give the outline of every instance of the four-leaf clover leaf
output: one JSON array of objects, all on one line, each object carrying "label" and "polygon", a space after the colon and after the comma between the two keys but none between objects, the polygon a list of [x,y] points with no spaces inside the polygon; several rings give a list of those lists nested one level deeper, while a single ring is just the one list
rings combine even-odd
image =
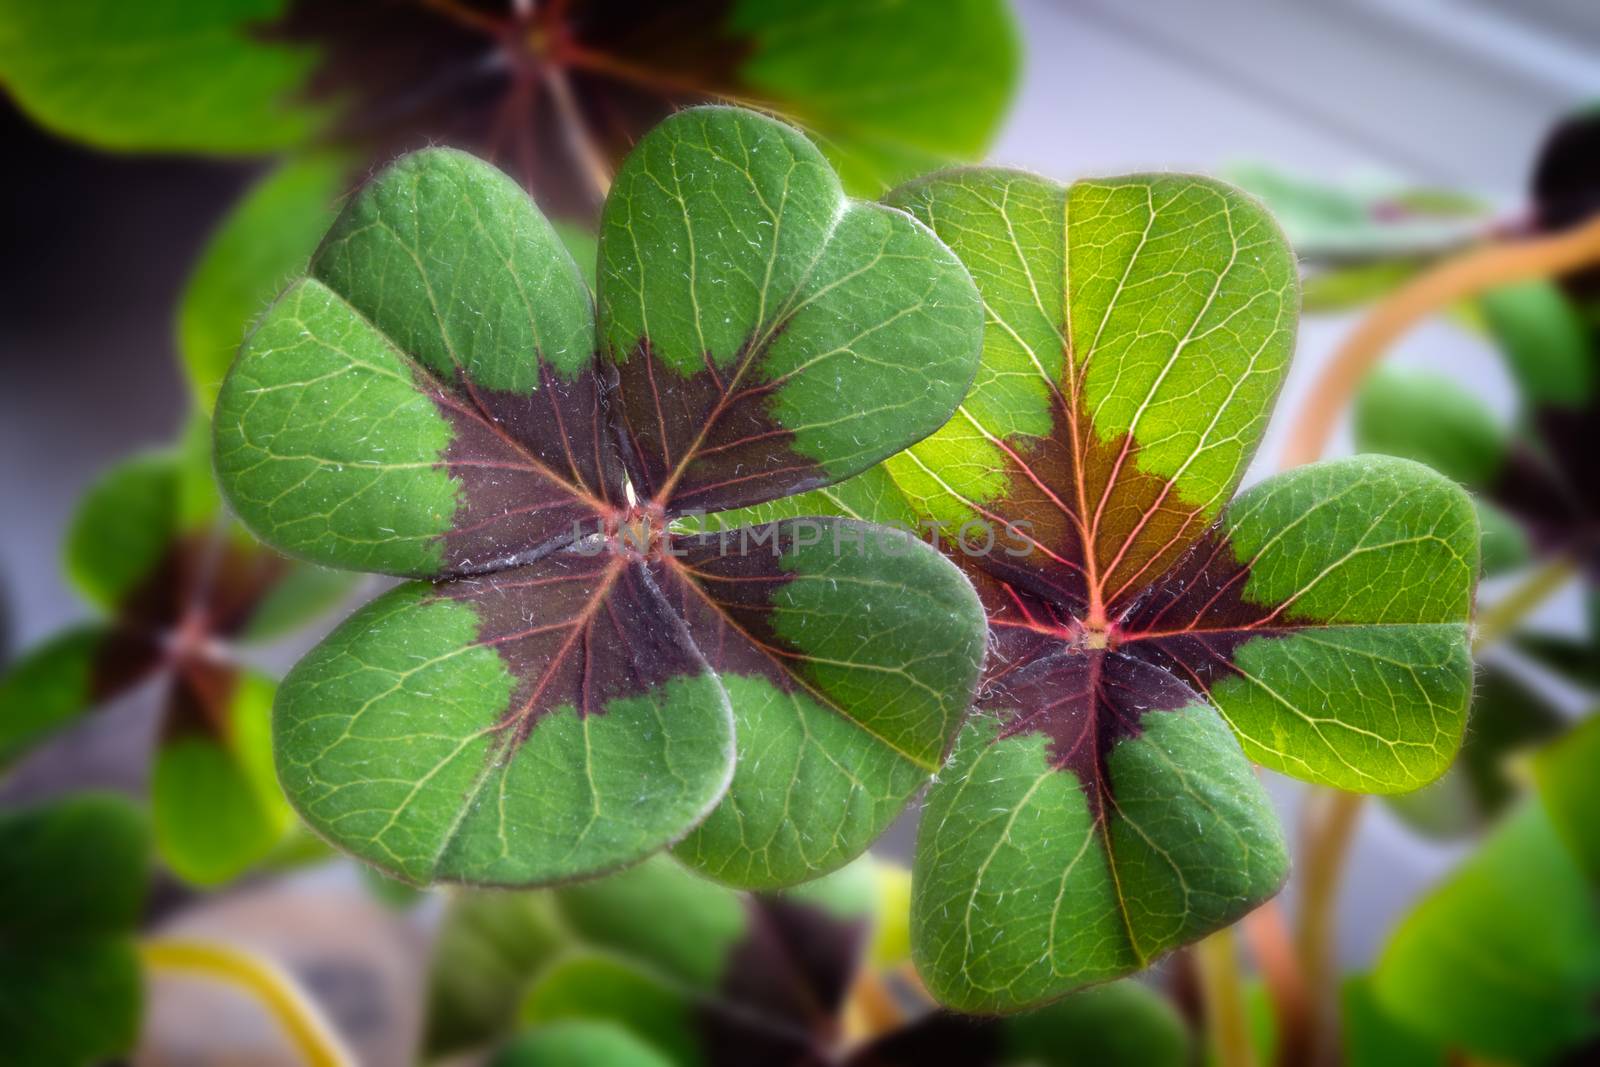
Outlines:
[{"label": "four-leaf clover leaf", "polygon": [[1294,260],[1279,231],[1257,203],[1219,182],[1171,174],[1057,184],[1022,173],[971,168],[916,181],[887,198],[929,224],[969,266],[988,310],[984,358],[972,392],[946,428],[863,477],[787,505],[936,525],[977,584],[995,637],[976,709],[927,799],[918,843],[912,929],[919,970],[936,997],[959,1010],[1007,1012],[1142,968],[1158,955],[1233,922],[1276,892],[1288,870],[1284,842],[1250,761],[1314,782],[1373,793],[1409,791],[1440,775],[1459,746],[1472,683],[1466,628],[1478,563],[1476,515],[1460,487],[1416,463],[1373,456],[1319,464],[1266,480],[1229,503],[1259,439],[1290,360],[1298,301]]},{"label": "four-leaf clover leaf", "polygon": [[733,883],[776,886],[838,867],[865,848],[939,765],[972,694],[983,652],[983,613],[967,580],[937,553],[909,536],[840,519],[790,520],[732,538],[677,533],[671,523],[690,512],[748,506],[852,476],[945,423],[969,385],[982,344],[982,306],[966,269],[927,227],[895,208],[849,200],[815,146],[787,125],[733,108],[684,110],[644,137],[619,173],[602,215],[596,299],[543,217],[509,177],[462,153],[433,149],[402,158],[351,200],[300,280],[264,314],[223,385],[216,414],[216,472],[237,515],[269,545],[321,563],[419,578],[360,610],[296,667],[281,688],[274,721],[279,779],[308,824],[347,850],[407,880],[546,884],[628,865],[671,844],[690,865]]}]

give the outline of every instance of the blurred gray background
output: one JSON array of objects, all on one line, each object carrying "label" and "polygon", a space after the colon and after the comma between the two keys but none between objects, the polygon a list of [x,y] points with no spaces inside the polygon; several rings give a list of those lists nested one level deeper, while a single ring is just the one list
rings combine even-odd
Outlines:
[{"label": "blurred gray background", "polygon": [[[1498,4],[1465,0],[1345,0],[1330,3],[1154,0],[1016,0],[1028,54],[1023,84],[992,159],[1062,178],[1150,169],[1212,172],[1246,159],[1327,178],[1372,171],[1469,190],[1515,212],[1534,151],[1551,122],[1575,105],[1600,98],[1600,5],[1589,0],[1540,0]],[[189,404],[174,364],[171,309],[210,226],[253,174],[248,166],[102,158],[47,141],[6,109],[3,121],[11,152],[6,284],[0,287],[0,351],[6,374],[0,393],[0,575],[17,648],[37,640],[84,613],[59,571],[58,546],[76,498],[101,468],[132,451],[171,440]],[[1458,858],[1455,850],[1421,844],[1368,805],[1343,905],[1344,957],[1352,964],[1368,959],[1402,906]],[[1510,394],[1496,362],[1475,338],[1439,322],[1416,330],[1393,358],[1455,374],[1509,415]],[[1325,316],[1304,322],[1298,358],[1252,478],[1273,470],[1288,420],[1303,402],[1319,365],[1353,320]],[[123,708],[71,740],[81,751],[103,750],[106,764],[141,732]],[[1576,600],[1559,598],[1539,619],[1554,629],[1576,626]],[[1273,787],[1291,827],[1299,788],[1280,780]],[[152,262],[143,250],[167,250]]]}]

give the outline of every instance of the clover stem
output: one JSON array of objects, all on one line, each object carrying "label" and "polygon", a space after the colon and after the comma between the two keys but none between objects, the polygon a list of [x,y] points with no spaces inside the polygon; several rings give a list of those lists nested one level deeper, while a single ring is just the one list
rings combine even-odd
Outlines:
[{"label": "clover stem", "polygon": [[1291,1067],[1307,1062],[1309,1046],[1306,1031],[1305,980],[1279,899],[1273,898],[1248,915],[1240,922],[1246,946],[1264,982],[1276,1022],[1276,1063]]},{"label": "clover stem", "polygon": [[864,1042],[893,1031],[906,1023],[905,1015],[881,972],[875,968],[866,968],[852,985],[845,1004],[845,1038]]},{"label": "clover stem", "polygon": [[1476,655],[1507,635],[1522,621],[1552,595],[1564,587],[1577,572],[1577,564],[1571,557],[1563,555],[1548,561],[1531,573],[1526,580],[1480,614],[1474,628],[1471,650]]},{"label": "clover stem", "polygon": [[585,172],[596,194],[596,202],[603,202],[609,192],[612,178],[609,165],[590,133],[588,126],[576,102],[566,69],[554,63],[544,63],[542,67],[543,80],[551,96],[569,148],[581,169]]},{"label": "clover stem", "polygon": [[506,20],[480,12],[457,0],[423,0],[423,6],[433,9],[452,21],[488,34],[493,35],[504,32]]},{"label": "clover stem", "polygon": [[1296,420],[1280,466],[1287,468],[1315,461],[1325,452],[1338,419],[1367,373],[1405,332],[1421,320],[1459,300],[1504,285],[1541,278],[1559,276],[1600,262],[1600,221],[1598,217],[1575,228],[1550,236],[1501,242],[1473,249],[1451,258],[1422,273],[1377,304],[1356,327],[1326,365],[1311,392],[1311,398]]},{"label": "clover stem", "polygon": [[1312,787],[1304,797],[1300,875],[1301,895],[1296,935],[1296,945],[1305,982],[1305,1030],[1309,1064],[1333,1062],[1336,1037],[1331,1027],[1337,973],[1335,955],[1337,933],[1336,904],[1345,862],[1358,825],[1365,800],[1364,795],[1336,789]]},{"label": "clover stem", "polygon": [[1200,941],[1194,947],[1193,958],[1200,987],[1205,1024],[1214,1063],[1221,1067],[1255,1067],[1256,1061],[1244,999],[1237,949],[1232,928],[1225,927]]},{"label": "clover stem", "polygon": [[314,1004],[310,1002],[290,978],[277,967],[255,955],[230,946],[207,941],[172,938],[157,938],[145,941],[138,947],[144,964],[151,972],[205,977],[235,987],[256,1001],[282,1030],[307,1067],[353,1067],[356,1062]]}]

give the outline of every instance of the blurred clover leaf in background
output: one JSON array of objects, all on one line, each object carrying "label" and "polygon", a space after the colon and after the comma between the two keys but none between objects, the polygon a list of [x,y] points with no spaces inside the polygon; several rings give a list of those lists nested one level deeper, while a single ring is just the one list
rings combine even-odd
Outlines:
[{"label": "blurred clover leaf in background", "polygon": [[378,159],[437,140],[504,160],[528,190],[554,206],[589,197],[586,162],[571,142],[581,136],[614,163],[654,124],[687,103],[740,103],[775,114],[811,132],[851,190],[865,196],[944,162],[981,156],[1015,87],[1020,49],[1009,9],[1001,0],[952,0],[935,5],[859,3],[835,0],[640,3],[636,0],[341,2],[281,0],[180,0],[158,5],[129,5],[106,0],[61,4],[3,0],[0,11],[11,30],[0,43],[0,75],[21,106],[42,125],[63,136],[112,150],[250,155],[338,144]]},{"label": "blurred clover leaf in background", "polygon": [[[1539,279],[1493,289],[1474,301],[1473,311],[1506,368],[1515,391],[1515,410],[1508,426],[1483,401],[1440,373],[1383,367],[1369,375],[1356,399],[1353,434],[1359,450],[1403,456],[1428,464],[1472,490],[1483,533],[1483,568],[1489,578],[1528,573],[1528,587],[1543,595],[1577,576],[1585,606],[1577,633],[1549,634],[1515,621],[1505,629],[1493,623],[1483,640],[1502,641],[1513,654],[1580,692],[1600,691],[1600,486],[1592,456],[1594,438],[1600,431],[1600,362],[1592,287],[1580,274],[1560,284]],[[1515,754],[1566,729],[1566,721],[1541,686],[1521,681],[1501,656],[1487,658],[1462,760],[1439,784],[1390,802],[1411,825],[1429,832],[1459,834],[1480,828],[1519,792],[1507,769]],[[1554,167],[1547,159],[1538,170],[1548,178]]]},{"label": "blurred clover leaf in background", "polygon": [[1538,753],[1533,762],[1536,789],[1501,820],[1475,853],[1401,920],[1371,979],[1375,1003],[1399,1025],[1446,1048],[1478,1058],[1510,1063],[1583,1062],[1600,1038],[1600,892],[1600,834],[1593,818],[1599,795],[1593,768],[1600,763],[1600,720],[1591,716],[1579,727]]},{"label": "blurred clover leaf in background", "polygon": [[[547,1044],[579,1024],[642,1044],[657,1063],[719,1067],[765,1062],[835,1064],[853,1067],[998,1067],[1028,1063],[1064,1067],[1176,1067],[1190,1061],[1190,1036],[1174,1009],[1152,990],[1128,981],[1088,991],[1035,1014],[1002,1019],[970,1019],[927,1010],[913,989],[903,985],[904,958],[880,951],[896,939],[882,929],[904,919],[893,900],[904,872],[864,857],[832,875],[781,894],[745,894],[703,880],[664,856],[598,881],[531,893],[462,892],[452,900],[443,922],[432,965],[427,1054],[464,1054],[500,1046],[497,1065],[542,1064]],[[854,1018],[872,1003],[876,1018]]]},{"label": "blurred clover leaf in background", "polygon": [[[1289,365],[1298,308],[1294,258],[1276,225],[1255,201],[1215,181],[1172,174],[1058,184],[1023,173],[975,168],[915,181],[887,197],[932,227],[970,268],[990,315],[977,381],[955,419],[937,433],[857,479],[756,513],[827,511],[882,521],[937,523],[985,602],[994,638],[976,709],[928,796],[918,843],[912,929],[919,970],[938,1000],[961,1011],[1010,1011],[1143,968],[1158,956],[1238,920],[1277,891],[1288,870],[1280,829],[1249,763],[1345,790],[1384,793],[1412,790],[1445,772],[1460,744],[1473,679],[1467,639],[1480,536],[1470,499],[1448,479],[1412,461],[1368,456],[1316,464],[1270,478],[1232,500]],[[969,542],[1002,523],[1026,551],[973,552]]]},{"label": "blurred clover leaf in background", "polygon": [[[1415,792],[1386,798],[1391,809],[1415,829],[1433,836],[1460,836],[1484,829],[1522,790],[1513,766],[1518,754],[1565,731],[1569,720],[1559,711],[1561,685],[1591,694],[1600,687],[1600,590],[1596,584],[1600,529],[1591,441],[1600,429],[1600,375],[1596,327],[1600,314],[1593,268],[1554,279],[1526,280],[1491,288],[1450,308],[1458,324],[1487,338],[1509,372],[1514,411],[1509,423],[1449,374],[1384,366],[1367,373],[1354,403],[1353,434],[1358,451],[1399,456],[1423,462],[1471,490],[1480,521],[1482,573],[1493,580],[1521,574],[1524,584],[1505,594],[1492,590],[1476,642],[1485,649],[1502,642],[1514,655],[1486,656],[1461,758],[1441,780]],[[1433,263],[1444,272],[1474,252],[1542,233],[1559,234],[1587,221],[1600,203],[1600,113],[1590,107],[1563,120],[1547,136],[1531,169],[1527,209],[1496,220],[1468,196],[1430,188],[1337,186],[1286,176],[1265,167],[1237,167],[1233,173],[1277,212],[1306,268],[1307,310],[1336,311],[1388,296]],[[1523,617],[1577,574],[1585,602],[1579,633],[1552,634],[1526,625]]]},{"label": "blurred clover leaf in background", "polygon": [[126,4],[105,0],[60,4],[26,0],[0,0],[0,79],[22,110],[44,127],[61,136],[109,150],[194,152],[220,155],[268,153],[309,142],[329,117],[293,99],[314,69],[317,57],[313,49],[270,43],[258,31],[285,11],[285,0],[181,0],[158,4]]},{"label": "blurred clover leaf in background", "polygon": [[445,143],[501,162],[550,213],[589,226],[606,173],[652,125],[684,105],[714,101],[756,107],[800,126],[815,139],[853,195],[876,197],[889,185],[948,162],[982,157],[1015,90],[1021,45],[1005,0],[943,0],[939,4],[861,3],[856,0],[540,0],[399,0],[179,0],[155,5],[86,0],[63,4],[0,0],[0,79],[26,114],[59,135],[113,150],[279,157],[279,162],[239,203],[203,254],[179,310],[179,342],[206,412],[249,322],[304,265],[332,217],[334,201],[368,170],[404,151]]},{"label": "blurred clover leaf in background", "polygon": [[12,763],[72,723],[157,679],[165,702],[150,782],[155,840],[162,860],[180,877],[200,885],[220,885],[266,857],[294,822],[271,771],[269,715],[275,684],[241,662],[241,649],[291,632],[322,614],[349,590],[349,576],[285,559],[259,545],[237,525],[224,519],[211,470],[208,424],[198,419],[176,448],[129,459],[109,470],[84,496],[68,534],[64,554],[68,576],[101,617],[55,636],[13,663],[0,682],[0,767]]},{"label": "blurred clover leaf in background", "polygon": [[130,1050],[137,1036],[143,997],[134,933],[143,909],[149,865],[148,831],[140,813],[125,801],[111,796],[80,794],[51,804],[0,813],[0,990],[0,1031],[5,1034],[7,1062],[30,1067],[57,1067],[104,1062]]},{"label": "blurred clover leaf in background", "polygon": [[528,195],[495,167],[454,150],[428,150],[401,159],[349,201],[309,267],[257,324],[221,390],[215,425],[216,471],[235,514],[270,546],[317,563],[418,578],[366,606],[306,657],[282,684],[273,718],[278,778],[308,824],[342,848],[404,880],[533,885],[604,873],[671,846],[694,868],[742,886],[789,885],[841,866],[867,847],[938,767],[974,691],[986,628],[971,586],[955,567],[911,534],[834,519],[788,521],[728,538],[672,531],[677,516],[768,501],[849,477],[938,429],[969,387],[982,340],[982,306],[962,263],[923,225],[897,209],[848,199],[821,152],[796,130],[750,111],[716,107],[684,110],[647,135],[619,173],[601,219],[597,297]]},{"label": "blurred clover leaf in background", "polygon": [[1488,204],[1467,194],[1442,187],[1410,185],[1375,174],[1357,175],[1337,182],[1291,173],[1260,163],[1240,163],[1226,169],[1225,177],[1264,201],[1285,232],[1304,268],[1303,303],[1306,312],[1334,312],[1363,304],[1394,289],[1443,256],[1484,239],[1495,223]]},{"label": "blurred clover leaf in background", "polygon": [[1541,280],[1493,290],[1479,301],[1485,323],[1517,389],[1519,408],[1512,428],[1503,428],[1481,401],[1441,375],[1387,368],[1370,375],[1359,397],[1355,417],[1357,445],[1364,450],[1406,456],[1430,464],[1479,494],[1484,515],[1486,568],[1492,575],[1526,564],[1531,554],[1568,557],[1592,587],[1600,577],[1600,487],[1589,447],[1600,427],[1600,364],[1595,358],[1594,335],[1579,310],[1555,285]]},{"label": "blurred clover leaf in background", "polygon": [[[1534,570],[1530,580],[1540,589],[1578,574],[1586,607],[1578,634],[1549,634],[1520,625],[1487,636],[1581,692],[1600,689],[1600,517],[1591,442],[1600,430],[1600,382],[1596,381],[1595,335],[1569,297],[1553,284],[1540,281],[1494,290],[1477,303],[1517,390],[1518,410],[1510,427],[1504,426],[1482,401],[1440,373],[1384,367],[1369,376],[1357,398],[1354,425],[1357,448],[1426,462],[1472,490],[1483,530],[1483,571],[1491,578]],[[1411,824],[1430,833],[1460,834],[1480,828],[1519,792],[1506,767],[1517,752],[1564,730],[1567,722],[1541,686],[1522,681],[1500,656],[1486,659],[1463,757],[1439,783],[1390,803]]]}]

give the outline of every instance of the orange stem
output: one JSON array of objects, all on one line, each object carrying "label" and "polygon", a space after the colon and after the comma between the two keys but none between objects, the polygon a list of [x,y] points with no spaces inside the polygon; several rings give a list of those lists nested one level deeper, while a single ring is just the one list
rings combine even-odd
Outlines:
[{"label": "orange stem", "polygon": [[1287,1067],[1306,1062],[1310,1048],[1306,1029],[1307,1019],[1305,982],[1280,902],[1274,898],[1246,916],[1241,925],[1246,945],[1264,981],[1277,1023],[1277,1049],[1274,1061]]},{"label": "orange stem", "polygon": [[1314,1064],[1334,1062],[1337,1047],[1336,1010],[1337,963],[1336,958],[1337,926],[1336,905],[1345,862],[1362,814],[1365,796],[1336,789],[1314,789],[1307,793],[1300,872],[1301,895],[1296,945],[1305,984],[1305,1030],[1308,1055],[1299,1062]]},{"label": "orange stem", "polygon": [[1393,344],[1419,321],[1457,301],[1508,284],[1565,274],[1600,262],[1600,216],[1561,234],[1481,247],[1445,261],[1424,272],[1380,302],[1355,329],[1330,360],[1312,390],[1311,400],[1294,426],[1281,465],[1285,469],[1318,460],[1328,448],[1338,418],[1371,368],[1389,351]]}]

